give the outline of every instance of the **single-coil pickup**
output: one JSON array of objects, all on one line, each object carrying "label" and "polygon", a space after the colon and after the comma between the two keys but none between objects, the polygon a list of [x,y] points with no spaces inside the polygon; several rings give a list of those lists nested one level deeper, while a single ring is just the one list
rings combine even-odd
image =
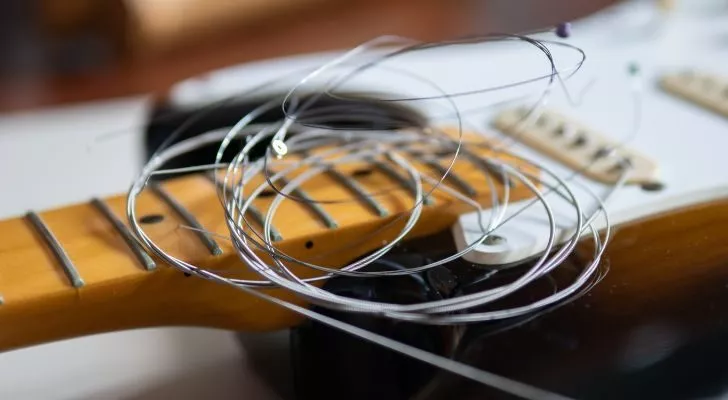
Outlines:
[{"label": "single-coil pickup", "polygon": [[690,71],[686,71],[664,75],[660,80],[661,87],[667,92],[680,97],[719,114],[728,117],[728,78],[724,78],[709,74]]},{"label": "single-coil pickup", "polygon": [[577,172],[601,183],[614,184],[626,174],[626,182],[630,184],[647,184],[657,181],[657,165],[644,155],[615,141],[609,140],[606,136],[579,122],[551,110],[529,113],[528,109],[520,108],[503,112],[496,117],[494,124],[500,131],[530,147],[558,161]]}]

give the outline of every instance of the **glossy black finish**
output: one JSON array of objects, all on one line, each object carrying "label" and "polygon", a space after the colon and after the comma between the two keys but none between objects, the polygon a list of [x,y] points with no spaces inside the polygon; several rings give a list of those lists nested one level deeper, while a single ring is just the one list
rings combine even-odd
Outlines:
[{"label": "glossy black finish", "polygon": [[[439,352],[488,371],[571,397],[582,399],[674,399],[719,398],[728,391],[728,263],[713,262],[710,269],[687,266],[681,269],[664,269],[665,276],[659,276],[660,268],[640,271],[641,265],[628,265],[622,262],[629,254],[607,257],[603,264],[610,269],[602,281],[588,293],[540,313],[509,321],[469,325],[460,339],[453,330],[434,333],[431,327],[406,326],[400,329],[396,323],[389,323],[383,332],[391,337],[403,335],[414,344],[437,338],[442,341],[437,348]],[[346,383],[327,395],[339,394],[341,398],[355,398],[362,389],[382,385],[388,389],[369,398],[396,399],[508,399],[512,397],[463,378],[423,368],[420,377],[392,378],[396,354],[359,342],[337,331],[317,336],[309,323],[298,337],[298,370],[310,384],[331,389],[331,379]],[[443,271],[434,271],[424,277],[430,290],[440,296],[450,296],[511,280],[528,265],[495,272],[457,261]],[[402,245],[386,258],[407,261],[407,266],[420,266],[426,259],[452,253],[454,248],[449,235],[445,233]],[[538,281],[528,291],[499,304],[520,304],[544,295],[569,281],[581,261],[575,258],[557,275]],[[358,317],[349,321],[365,327],[382,326],[382,321]],[[319,362],[301,349],[313,348],[330,355]],[[371,281],[349,282],[355,290],[370,290]],[[401,285],[381,283],[386,293],[395,293]],[[635,232],[625,232],[624,243],[633,239]],[[459,346],[451,353],[448,345],[459,340]],[[417,391],[410,384],[427,381]],[[630,245],[634,252],[651,249]],[[328,371],[323,379],[314,378],[321,371]],[[578,254],[585,257],[590,253],[583,251]],[[315,398],[302,394],[301,399]]]},{"label": "glossy black finish", "polygon": [[[379,346],[342,333],[336,329],[308,320],[304,325],[294,328],[291,333],[291,347],[297,399],[362,399],[394,400],[412,397],[437,374],[437,370],[420,362],[390,351]],[[377,279],[338,278],[328,283],[326,288],[335,293],[353,298],[408,303],[430,300],[441,298],[420,275],[395,278]],[[386,319],[338,312],[317,308],[319,312],[408,344],[439,354],[449,353],[450,328],[426,327],[409,323],[394,322]],[[415,254],[398,254],[386,259],[398,265],[422,264],[422,256]],[[377,268],[388,268],[378,264]]]},{"label": "glossy black finish", "polygon": [[[319,126],[336,129],[368,129],[391,130],[424,125],[424,117],[412,108],[396,103],[369,100],[366,94],[343,94],[344,100],[316,94],[316,101],[308,105],[305,112],[298,116],[298,123],[308,126]],[[164,144],[170,145],[215,129],[231,127],[241,120],[245,115],[272,100],[271,98],[257,98],[231,99],[212,104],[187,109],[170,105],[159,106],[153,113],[145,135],[147,159]],[[179,157],[166,163],[163,168],[178,168],[213,162],[219,145],[212,144]],[[284,119],[285,115],[279,103],[270,110],[261,114],[255,123],[268,123]],[[238,151],[242,149],[243,141],[238,141],[231,144],[225,160],[229,160]],[[264,142],[250,154],[261,155],[268,143]],[[306,100],[302,99],[299,103],[299,107]]]}]

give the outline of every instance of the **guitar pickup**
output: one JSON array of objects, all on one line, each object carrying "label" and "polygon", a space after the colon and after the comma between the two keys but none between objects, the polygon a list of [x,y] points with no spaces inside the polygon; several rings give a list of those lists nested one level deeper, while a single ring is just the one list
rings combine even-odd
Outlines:
[{"label": "guitar pickup", "polygon": [[722,115],[728,117],[728,78],[724,78],[714,75],[689,71],[684,71],[679,73],[665,74],[660,80],[660,85],[665,91],[712,111]]},{"label": "guitar pickup", "polygon": [[657,182],[657,164],[646,156],[615,141],[610,140],[603,134],[580,122],[551,110],[546,110],[540,114],[528,116],[528,110],[523,108],[504,111],[497,116],[494,122],[495,127],[507,135],[567,166],[576,172],[596,181],[607,184],[615,184],[624,173],[628,174],[626,180],[628,184],[648,185]]}]

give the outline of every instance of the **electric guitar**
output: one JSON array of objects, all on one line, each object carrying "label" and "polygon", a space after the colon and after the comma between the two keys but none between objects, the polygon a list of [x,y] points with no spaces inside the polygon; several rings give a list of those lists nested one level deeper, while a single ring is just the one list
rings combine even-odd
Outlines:
[{"label": "electric guitar", "polygon": [[[585,296],[557,310],[453,352],[488,370],[569,395],[594,397],[616,395],[628,397],[645,389],[639,372],[665,378],[672,375],[657,368],[724,334],[728,250],[723,245],[728,214],[725,197],[728,186],[721,173],[728,165],[722,151],[728,144],[728,61],[728,49],[722,40],[728,16],[725,10],[706,17],[704,5],[663,15],[632,4],[611,9],[574,24],[574,35],[567,43],[584,49],[588,58],[582,70],[566,83],[580,99],[554,93],[543,119],[511,131],[509,121],[523,113],[517,104],[493,107],[466,116],[469,127],[489,132],[494,143],[513,142],[509,150],[532,159],[564,176],[580,172],[573,180],[601,193],[615,184],[618,162],[591,162],[605,145],[619,143],[619,157],[629,159],[636,172],[607,206],[616,232],[604,258],[610,269],[604,280]],[[74,336],[147,326],[192,325],[241,330],[273,330],[302,324],[302,317],[232,289],[182,274],[149,256],[131,237],[124,217],[124,196],[115,196],[43,212],[35,211],[0,222],[0,322],[0,347],[5,350]],[[196,175],[155,184],[138,199],[139,221],[156,241],[194,263],[222,271],[239,262],[230,245],[213,233],[226,234],[217,196],[218,189],[208,175]],[[290,254],[304,258],[321,254],[322,261],[336,266],[381,247],[381,236],[335,253],[336,243],[362,236],[411,207],[411,192],[403,185],[372,205],[364,199],[354,206],[327,206],[323,211],[285,202],[273,223],[278,246]],[[489,86],[488,77],[516,80],[544,68],[537,59],[516,63],[534,53],[495,45],[492,49],[451,48],[403,59],[401,65],[437,78],[449,90],[464,90],[475,85]],[[227,86],[239,91],[282,72],[318,65],[328,54],[240,67],[214,74],[204,84],[193,80],[179,85],[173,96],[180,104],[222,97]],[[473,260],[490,268],[527,262],[542,249],[542,222],[517,218],[499,234],[505,245],[478,247]],[[466,232],[473,215],[444,192],[435,191],[433,204],[427,205],[414,236],[424,238],[442,232],[453,232],[453,242],[432,247],[444,250],[470,243]],[[398,184],[400,171],[352,168],[339,171],[343,178],[369,191]],[[486,207],[490,204],[490,189],[482,185],[484,171],[462,159],[453,171],[459,181],[473,189],[473,198]],[[365,77],[353,87],[376,93],[401,89],[420,90],[415,82],[387,73]],[[353,196],[349,186],[324,175],[309,182],[304,189],[315,198]],[[429,396],[456,388],[472,395],[481,390],[445,379]],[[482,104],[465,96],[457,100],[459,109],[483,109]],[[511,201],[530,200],[531,194],[525,187],[514,186]],[[556,54],[557,65],[574,66],[573,53]],[[290,293],[277,289],[270,292],[296,304],[305,304]],[[272,198],[264,196],[253,204],[263,214]],[[179,225],[198,226],[214,234],[182,229]],[[236,276],[250,278],[256,275],[240,268]],[[473,146],[480,156],[490,155],[485,147]],[[423,173],[433,166],[414,160]],[[571,132],[559,131],[564,126],[578,127]],[[706,351],[712,360],[721,353]],[[592,207],[588,195],[579,198]],[[663,339],[664,347],[651,342]]]}]

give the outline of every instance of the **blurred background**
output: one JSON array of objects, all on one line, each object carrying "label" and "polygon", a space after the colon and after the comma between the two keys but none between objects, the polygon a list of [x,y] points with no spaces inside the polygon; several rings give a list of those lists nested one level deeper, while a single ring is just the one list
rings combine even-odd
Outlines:
[{"label": "blurred background", "polygon": [[498,31],[514,32],[548,26],[589,14],[616,1],[612,0],[573,1],[569,0],[304,0],[4,0],[1,5],[0,24],[0,108],[7,110],[94,100],[152,92],[162,95],[176,82],[218,68],[254,60],[295,54],[347,48],[382,34],[402,35],[422,40],[439,40],[462,35]]},{"label": "blurred background", "polygon": [[[0,217],[5,218],[27,209],[42,209],[124,191],[145,157],[140,147],[151,109],[146,100],[162,105],[176,83],[219,69],[257,60],[323,51],[345,49],[382,34],[401,35],[422,40],[440,40],[464,35],[497,31],[514,32],[541,28],[586,16],[617,1],[611,0],[112,0],[3,0],[0,4],[0,168],[0,192]],[[291,398],[286,332],[261,335],[192,328],[159,328],[99,335],[0,353],[0,399],[197,399],[266,399]],[[88,143],[109,126],[126,133],[89,150]],[[44,176],[43,184],[30,184],[28,177]]]}]

